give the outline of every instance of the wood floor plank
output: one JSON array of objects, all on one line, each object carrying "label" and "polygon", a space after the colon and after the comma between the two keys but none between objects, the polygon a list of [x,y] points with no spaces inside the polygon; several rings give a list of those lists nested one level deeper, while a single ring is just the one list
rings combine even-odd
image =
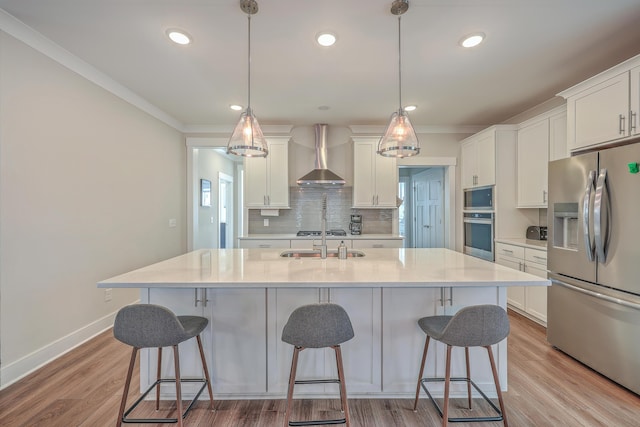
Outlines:
[{"label": "wood floor plank", "polygon": [[[511,333],[508,343],[509,380],[504,399],[511,427],[611,427],[638,427],[640,418],[640,396],[630,392],[550,346],[546,341],[546,329],[510,311]],[[107,331],[0,392],[0,427],[92,427],[115,426],[118,409],[131,349],[114,339],[111,331]],[[278,427],[283,423],[285,406],[284,399],[265,400],[215,400],[215,411],[210,410],[206,401],[198,402],[187,418],[184,426],[249,427]],[[352,427],[410,427],[437,426],[441,423],[439,415],[422,393],[417,412],[413,412],[413,399],[349,399]],[[340,417],[339,399],[317,400],[302,399],[294,401],[294,419]],[[163,402],[161,414],[156,413],[153,402],[143,402],[139,413],[152,417],[169,415],[176,406],[171,402]],[[130,404],[139,393],[139,372],[136,366],[129,397]],[[461,427],[497,427],[503,424],[494,422],[456,423]],[[147,426],[166,426],[166,424],[147,424]]]}]

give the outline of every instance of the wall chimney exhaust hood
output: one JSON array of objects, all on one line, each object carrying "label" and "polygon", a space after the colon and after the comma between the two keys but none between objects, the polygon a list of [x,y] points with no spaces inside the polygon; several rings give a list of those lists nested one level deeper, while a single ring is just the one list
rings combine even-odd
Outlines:
[{"label": "wall chimney exhaust hood", "polygon": [[331,187],[344,185],[346,181],[327,168],[327,125],[325,124],[314,124],[315,136],[315,149],[316,153],[315,162],[315,169],[297,180],[297,184],[301,186],[314,187]]}]

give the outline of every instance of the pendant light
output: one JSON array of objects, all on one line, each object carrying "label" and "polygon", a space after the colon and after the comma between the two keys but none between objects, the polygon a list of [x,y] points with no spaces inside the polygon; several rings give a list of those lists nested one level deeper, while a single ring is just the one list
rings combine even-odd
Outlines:
[{"label": "pendant light", "polygon": [[377,153],[386,157],[395,157],[402,158],[417,155],[420,151],[420,146],[415,131],[412,126],[408,116],[402,105],[401,52],[401,15],[407,11],[409,6],[408,0],[394,0],[391,7],[391,13],[398,16],[398,63],[399,85],[399,109],[391,115],[391,119],[385,133],[379,142]]},{"label": "pendant light", "polygon": [[254,0],[240,0],[240,9],[247,14],[248,22],[248,101],[246,110],[241,114],[240,119],[233,132],[227,146],[227,153],[247,157],[265,157],[268,153],[268,146],[257,119],[253,113],[250,103],[251,99],[251,15],[258,13],[258,3]]}]

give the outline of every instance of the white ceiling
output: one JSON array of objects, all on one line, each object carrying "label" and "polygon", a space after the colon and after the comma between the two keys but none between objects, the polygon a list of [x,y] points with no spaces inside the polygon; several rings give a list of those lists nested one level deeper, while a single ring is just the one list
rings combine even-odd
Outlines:
[{"label": "white ceiling", "polygon": [[[403,102],[419,106],[410,116],[415,126],[443,126],[488,125],[500,122],[554,97],[557,93],[640,52],[640,0],[411,0],[409,11],[402,17],[402,46]],[[187,128],[196,125],[222,125],[232,128],[240,114],[229,109],[229,104],[247,104],[247,18],[235,0],[0,0],[2,9],[167,113]],[[262,124],[301,126],[321,122],[333,125],[385,125],[391,112],[398,109],[397,18],[390,13],[391,0],[258,0],[260,12],[252,18],[252,108]],[[169,42],[165,35],[166,29],[175,27],[188,31],[195,41],[185,48]],[[463,35],[479,31],[487,34],[485,43],[472,51],[457,45]],[[313,40],[316,33],[328,29],[337,32],[338,42],[333,48],[322,48]]]}]

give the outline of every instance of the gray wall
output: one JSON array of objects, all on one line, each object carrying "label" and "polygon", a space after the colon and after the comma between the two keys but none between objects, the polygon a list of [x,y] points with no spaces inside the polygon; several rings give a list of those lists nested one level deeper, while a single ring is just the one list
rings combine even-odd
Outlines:
[{"label": "gray wall", "polygon": [[[97,281],[182,253],[186,250],[186,162],[184,138],[180,133],[5,33],[0,31],[0,384],[5,385],[112,324],[114,312],[122,306],[138,299],[138,291],[113,289],[113,300],[105,303],[104,290],[96,288]],[[176,219],[176,228],[168,227],[169,219]]]}]

